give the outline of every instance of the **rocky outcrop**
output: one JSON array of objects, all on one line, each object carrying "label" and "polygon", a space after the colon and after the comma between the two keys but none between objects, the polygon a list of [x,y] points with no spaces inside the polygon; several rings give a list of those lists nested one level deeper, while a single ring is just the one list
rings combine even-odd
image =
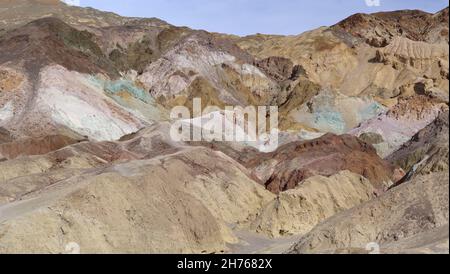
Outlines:
[{"label": "rocky outcrop", "polygon": [[[55,151],[50,152],[45,154],[41,151],[38,155],[30,156],[23,155],[18,158],[6,161],[0,162],[0,200],[7,201],[17,201],[24,195],[31,193],[38,192],[66,178],[70,178],[76,174],[81,174],[87,170],[97,169],[101,170],[114,164],[141,159],[148,159],[160,156],[160,157],[178,152],[182,149],[182,144],[170,142],[169,129],[170,125],[164,124],[158,124],[130,135],[125,136],[118,142],[100,142],[86,141],[66,146],[62,148],[55,147]],[[35,142],[38,140],[28,140],[28,142]],[[47,138],[43,138],[41,141],[50,140]],[[47,146],[47,150],[53,146]],[[21,148],[14,147],[18,150]]]},{"label": "rocky outcrop", "polygon": [[[272,198],[271,194],[244,174],[245,170],[228,157],[202,148],[197,148],[158,158],[118,164],[106,169],[89,170],[59,180],[57,185],[49,185],[40,193],[33,191],[21,197],[21,202],[10,203],[0,207],[1,253],[58,253],[65,252],[65,245],[73,241],[79,244],[83,253],[132,253],[168,253],[179,252],[184,253],[219,252],[228,250],[226,244],[236,242],[226,224],[243,222],[256,213],[260,206]],[[35,176],[29,176],[30,181]]]},{"label": "rocky outcrop", "polygon": [[[448,57],[449,49],[448,44],[431,44],[419,41],[414,41],[401,37],[395,37],[387,47],[377,50],[376,57],[371,61],[378,62],[391,66],[398,71],[409,70],[416,71],[417,75],[426,79],[414,83],[414,92],[423,94],[433,88],[442,89],[442,93],[445,93],[445,82],[448,82],[448,78],[449,72],[448,67]],[[418,89],[417,86],[426,83],[425,90],[422,87],[422,90]],[[400,91],[404,94],[405,92],[404,88]]]},{"label": "rocky outcrop", "polygon": [[54,135],[52,136],[48,136],[36,139],[32,138],[21,139],[7,142],[0,143],[0,158],[13,159],[22,156],[35,155],[39,155],[46,154],[64,147],[75,143],[82,140],[77,140],[67,136],[61,135]]},{"label": "rocky outcrop", "polygon": [[11,142],[13,138],[12,137],[9,132],[5,129],[1,127],[0,128],[0,145],[4,143]]},{"label": "rocky outcrop", "polygon": [[406,143],[398,150],[389,156],[387,160],[396,165],[401,166],[404,170],[409,171],[411,176],[416,176],[420,174],[425,175],[430,173],[448,171],[449,145],[449,111],[442,113],[429,125],[412,137],[412,139]]},{"label": "rocky outcrop", "polygon": [[23,81],[23,78],[19,75],[9,70],[0,70],[0,93],[3,92],[12,92],[16,90],[20,85]]},{"label": "rocky outcrop", "polygon": [[137,21],[142,25],[152,26],[156,27],[161,26],[167,26],[168,24],[160,19],[152,18],[132,18],[122,17],[116,14],[109,12],[104,12],[94,9],[87,9],[65,4],[61,1],[57,0],[3,0],[0,4],[0,17],[5,20],[0,21],[0,29],[7,31],[22,26],[31,21],[46,17],[56,17],[73,26],[80,29],[95,29],[99,27],[108,27],[130,25],[134,25]]},{"label": "rocky outcrop", "polygon": [[343,83],[349,70],[355,69],[359,62],[355,49],[348,45],[326,28],[321,28],[313,31],[306,32],[300,35],[290,36],[255,35],[240,38],[237,43],[240,47],[262,60],[276,56],[291,60],[294,66],[293,80],[300,75],[317,84],[323,87],[329,87],[337,90]]},{"label": "rocky outcrop", "polygon": [[35,74],[41,67],[55,63],[63,66],[68,69],[86,73],[103,73],[116,76],[119,74],[94,41],[95,37],[92,33],[85,31],[79,31],[71,27],[60,20],[55,18],[44,18],[32,22],[22,27],[9,32],[0,37],[0,47],[2,54],[0,56],[0,63],[22,60],[26,62],[25,66]]},{"label": "rocky outcrop", "polygon": [[448,105],[438,100],[422,95],[418,95],[405,98],[401,98],[397,104],[384,113],[376,117],[363,122],[360,126],[348,132],[356,136],[360,136],[369,133],[380,135],[384,141],[374,145],[382,158],[385,158],[397,150],[405,143],[409,141],[412,137],[438,117],[439,114],[448,110]]},{"label": "rocky outcrop", "polygon": [[[372,251],[370,243],[377,243],[381,248],[380,252],[405,252],[401,248],[403,243],[410,241],[408,246],[414,246],[417,253],[420,248],[435,244],[436,238],[428,236],[424,237],[423,233],[427,232],[432,235],[435,229],[447,229],[447,233],[441,234],[437,240],[441,242],[448,237],[449,209],[449,179],[448,172],[417,177],[412,181],[395,188],[378,198],[344,212],[338,214],[322,223],[305,236],[288,251],[288,253],[347,253],[351,252],[364,253]],[[440,250],[448,253],[448,244],[446,250]],[[384,250],[385,245],[391,249]]]},{"label": "rocky outcrop", "polygon": [[426,30],[427,36],[426,40],[435,43],[440,43],[449,42],[449,7],[446,8],[433,15],[434,20],[431,23],[428,27],[427,32]]},{"label": "rocky outcrop", "polygon": [[431,82],[428,93],[436,93],[443,98],[448,97],[448,23],[448,9],[434,15],[418,11],[401,11],[389,13],[367,14],[357,14],[330,28],[322,28],[295,36],[275,36],[257,35],[245,37],[238,39],[238,44],[244,49],[261,59],[278,56],[292,60],[295,66],[300,65],[305,76],[311,81],[325,88],[329,88],[334,92],[338,91],[348,96],[372,96],[387,107],[392,106],[399,95],[404,94],[408,96],[414,94],[414,86],[424,78]]},{"label": "rocky outcrop", "polygon": [[347,170],[365,177],[371,182],[376,189],[382,190],[401,178],[394,178],[394,174],[395,168],[380,158],[372,146],[350,135],[344,135],[340,136],[328,134],[320,138],[310,141],[290,143],[281,147],[275,152],[261,155],[257,157],[249,162],[243,164],[253,170],[253,174],[262,181],[268,190],[277,193],[295,188],[306,179],[316,175],[331,176],[342,171]]},{"label": "rocky outcrop", "polygon": [[[402,36],[415,41],[438,42],[448,42],[448,7],[435,15],[417,10],[411,10],[388,12],[383,12],[371,14],[360,14],[352,15],[331,28],[335,31],[343,31],[348,33],[357,38],[362,40],[372,46],[379,47],[383,47],[390,43],[391,39],[397,36]],[[447,24],[447,32],[444,30]]]},{"label": "rocky outcrop", "polygon": [[297,108],[291,108],[287,114],[292,120],[323,133],[330,132],[336,134],[343,134],[367,120],[375,117],[379,114],[385,111],[385,107],[370,97],[364,97],[348,96],[328,90],[320,90],[318,94],[306,101]]},{"label": "rocky outcrop", "polygon": [[[0,170],[0,253],[63,253],[75,242],[83,253],[194,253],[226,252],[251,230],[261,234],[245,242],[256,247],[279,240],[264,238],[308,233],[293,250],[300,252],[345,251],[368,240],[381,242],[385,251],[414,250],[418,245],[439,253],[434,244],[449,236],[441,231],[448,221],[448,209],[442,205],[448,200],[439,172],[448,170],[448,114],[448,80],[448,8],[434,15],[418,11],[402,11],[353,16],[335,26],[321,28],[292,36],[258,35],[240,37],[172,26],[158,19],[129,18],[88,8],[74,7],[52,0],[0,1]],[[247,142],[178,142],[171,139],[169,111],[173,106],[185,106],[192,110],[194,98],[202,98],[202,106],[279,106],[278,150],[269,153],[276,137]],[[181,120],[184,125],[205,129],[207,121],[235,128],[233,118],[219,110]],[[235,134],[251,135],[238,125]],[[281,240],[284,246],[298,235]],[[270,247],[264,251],[281,250]]]},{"label": "rocky outcrop", "polygon": [[[145,122],[151,122],[152,117],[159,118],[158,107],[150,101],[146,102],[139,99],[140,90],[130,82],[122,81],[117,82],[105,80],[109,87],[104,87],[102,82],[91,76],[72,71],[60,66],[54,65],[43,68],[40,72],[38,81],[20,92],[16,92],[15,96],[3,99],[12,106],[17,114],[10,117],[5,127],[16,135],[26,137],[39,138],[51,135],[57,135],[62,131],[74,132],[80,136],[86,136],[92,140],[102,141],[106,140],[110,141],[116,140],[125,135],[140,130]],[[29,79],[30,83],[34,81]],[[133,105],[134,109],[130,109]]]},{"label": "rocky outcrop", "polygon": [[384,141],[382,136],[376,133],[371,132],[368,132],[361,134],[359,137],[362,141],[372,145],[375,145],[383,143]]},{"label": "rocky outcrop", "polygon": [[347,171],[343,171],[329,177],[317,176],[311,177],[305,180],[294,189],[280,193],[278,197],[263,207],[256,220],[252,222],[250,227],[260,233],[268,234],[272,237],[276,237],[292,235],[301,235],[307,233],[322,221],[342,211],[354,207],[375,197],[375,189],[369,181],[360,175],[355,174]]},{"label": "rocky outcrop", "polygon": [[256,61],[255,64],[257,67],[264,71],[273,78],[279,81],[290,79],[293,75],[294,71],[294,66],[292,61],[286,58],[280,57],[270,57],[265,59]]}]

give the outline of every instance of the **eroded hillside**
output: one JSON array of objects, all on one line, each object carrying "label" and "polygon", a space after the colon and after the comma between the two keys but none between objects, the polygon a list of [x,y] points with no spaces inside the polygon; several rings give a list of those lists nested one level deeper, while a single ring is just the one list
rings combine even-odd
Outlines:
[{"label": "eroded hillside", "polygon": [[[68,6],[58,1],[36,0],[5,1],[0,1],[0,253],[64,253],[68,243],[78,243],[83,253],[224,253],[245,250],[308,253],[366,252],[367,243],[378,242],[385,253],[448,253],[448,121],[449,85],[448,8],[434,14],[417,11],[401,11],[354,15],[330,27],[324,27],[294,36],[258,35],[239,37],[174,26],[157,19],[129,18],[92,9]],[[181,141],[172,139],[170,111],[174,106],[186,106],[191,112],[196,98],[201,98],[201,106],[277,106],[279,127],[275,131],[278,142],[274,151],[263,151],[274,138],[249,142]],[[196,113],[181,123],[208,131],[207,120],[231,126],[236,118],[221,109],[207,113]],[[245,135],[248,126],[235,128]]]}]

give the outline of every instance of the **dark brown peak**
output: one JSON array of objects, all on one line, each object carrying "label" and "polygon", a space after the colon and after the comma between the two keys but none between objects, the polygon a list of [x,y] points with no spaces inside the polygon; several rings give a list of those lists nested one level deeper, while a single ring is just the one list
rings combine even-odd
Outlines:
[{"label": "dark brown peak", "polygon": [[368,22],[371,17],[371,15],[363,13],[357,13],[353,15],[352,15],[337,23],[335,26],[339,26],[344,27],[351,25],[355,25]]},{"label": "dark brown peak", "polygon": [[234,42],[230,39],[226,39],[213,34],[203,30],[197,30],[192,33],[192,35],[188,36],[187,39],[194,38],[202,44],[214,50],[217,50],[225,52],[235,57],[242,62],[252,64],[254,61],[254,57],[247,52],[243,50]]},{"label": "dark brown peak", "polygon": [[438,12],[434,15],[437,19],[439,22],[443,22],[448,24],[449,22],[449,7],[446,8]]},{"label": "dark brown peak", "polygon": [[338,23],[338,24],[342,22],[345,22],[350,20],[351,21],[357,21],[366,20],[369,16],[370,18],[370,15],[366,13],[357,13],[355,14],[354,14],[346,18]]},{"label": "dark brown peak", "polygon": [[113,77],[118,76],[118,73],[110,61],[106,58],[97,44],[95,35],[86,31],[80,31],[70,26],[57,18],[51,17],[41,18],[16,29],[10,31],[0,37],[0,63],[11,61],[18,62],[25,61],[26,67],[34,73],[37,73],[41,67],[51,64],[58,64],[68,69],[84,73],[104,73]]},{"label": "dark brown peak", "polygon": [[430,13],[419,10],[396,10],[398,11],[381,12],[370,14],[373,16],[375,16],[384,20],[395,21],[397,21],[402,18],[416,18],[420,17],[424,18],[428,18],[433,15]]},{"label": "dark brown peak", "polygon": [[170,24],[165,21],[158,18],[153,17],[151,18],[133,18],[126,22],[125,25],[126,26],[133,25],[151,27],[156,27],[167,26],[171,26]]},{"label": "dark brown peak", "polygon": [[295,156],[295,154],[312,149],[328,147],[342,148],[346,147],[347,149],[361,151],[376,155],[376,151],[371,145],[366,143],[354,136],[346,134],[342,135],[337,135],[333,133],[327,133],[319,138],[311,140],[293,142],[282,146],[270,155],[274,156],[282,154],[289,155],[289,157]]}]

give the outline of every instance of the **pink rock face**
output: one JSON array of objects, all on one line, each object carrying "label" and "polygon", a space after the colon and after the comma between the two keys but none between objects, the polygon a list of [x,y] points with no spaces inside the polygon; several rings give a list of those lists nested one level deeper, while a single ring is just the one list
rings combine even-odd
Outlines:
[{"label": "pink rock face", "polygon": [[358,127],[350,131],[349,134],[359,136],[364,133],[369,132],[377,133],[382,136],[388,147],[387,150],[382,152],[382,157],[387,156],[398,149],[405,143],[411,139],[415,134],[435,120],[438,115],[448,109],[447,105],[423,95],[417,95],[404,99],[400,99],[397,105],[387,112],[365,122]]}]

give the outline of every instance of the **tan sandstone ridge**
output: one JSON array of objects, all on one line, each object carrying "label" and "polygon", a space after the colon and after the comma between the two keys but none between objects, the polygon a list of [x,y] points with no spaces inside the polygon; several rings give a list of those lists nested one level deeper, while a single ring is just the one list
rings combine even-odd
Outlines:
[{"label": "tan sandstone ridge", "polygon": [[[270,199],[271,195],[260,186],[248,178],[239,166],[233,167],[233,162],[227,157],[205,149],[197,148],[187,150],[165,157],[119,164],[99,172],[94,170],[82,175],[72,177],[44,190],[37,196],[32,194],[22,201],[5,205],[0,208],[1,216],[0,235],[0,252],[17,253],[27,252],[38,253],[65,253],[65,245],[73,241],[80,245],[84,253],[127,253],[131,252],[144,253],[179,253],[222,252],[227,250],[226,244],[236,242],[226,224],[244,221],[252,215],[261,204]],[[214,164],[210,160],[210,156],[215,158]]]},{"label": "tan sandstone ridge", "polygon": [[376,190],[368,180],[360,175],[355,174],[348,171],[343,171],[330,177],[316,176],[307,179],[294,189],[283,192],[271,202],[264,206],[257,218],[251,223],[251,227],[258,232],[267,234],[273,237],[277,237],[291,235],[300,235],[305,234],[326,219],[340,212],[358,205],[375,197]]},{"label": "tan sandstone ridge", "polygon": [[[383,252],[392,253],[407,252],[407,249],[402,249],[402,245],[409,241],[409,248],[416,247],[415,253],[420,253],[421,247],[437,246],[434,252],[448,252],[448,232],[449,212],[448,204],[449,186],[449,178],[447,172],[418,177],[391,190],[382,196],[347,211],[337,214],[319,225],[306,235],[287,252],[292,253],[320,253],[361,252],[366,253],[372,249],[366,250],[367,244],[376,243],[381,246],[381,253],[385,245],[390,248]],[[425,237],[422,233],[432,234]],[[433,231],[438,234],[433,236]]]}]

